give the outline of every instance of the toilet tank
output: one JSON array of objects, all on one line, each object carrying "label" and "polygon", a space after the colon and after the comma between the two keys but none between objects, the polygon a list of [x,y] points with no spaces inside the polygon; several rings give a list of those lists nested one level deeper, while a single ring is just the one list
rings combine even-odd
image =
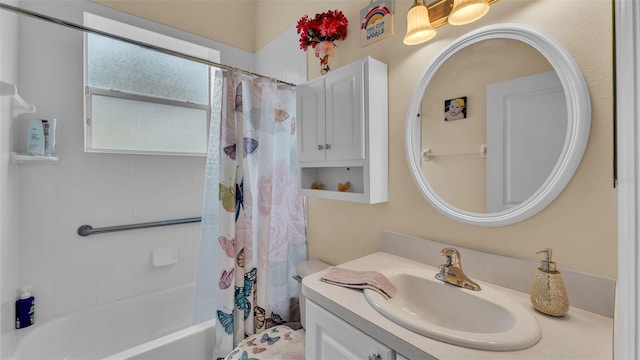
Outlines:
[{"label": "toilet tank", "polygon": [[299,264],[296,268],[296,273],[298,278],[299,286],[299,295],[300,317],[300,321],[303,328],[306,327],[306,309],[305,298],[302,292],[302,279],[306,276],[326,269],[331,266],[319,260],[315,259],[310,259]]}]

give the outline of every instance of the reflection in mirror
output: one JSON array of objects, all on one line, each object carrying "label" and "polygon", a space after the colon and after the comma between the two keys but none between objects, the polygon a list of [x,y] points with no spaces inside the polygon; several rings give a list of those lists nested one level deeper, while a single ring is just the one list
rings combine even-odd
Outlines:
[{"label": "reflection in mirror", "polygon": [[519,24],[496,24],[477,29],[457,39],[440,52],[427,68],[414,91],[408,107],[405,131],[405,148],[409,167],[419,191],[436,210],[457,221],[480,226],[504,226],[527,219],[543,209],[558,196],[571,179],[581,161],[588,140],[591,114],[587,86],[579,67],[567,49],[550,35],[536,28]]},{"label": "reflection in mirror", "polygon": [[[555,165],[561,152],[567,127],[567,108],[562,86],[551,65],[534,47],[520,41],[509,39],[489,39],[466,47],[447,59],[439,68],[427,86],[422,99],[422,150],[430,149],[429,156],[422,158],[422,171],[434,191],[447,202],[460,209],[480,213],[502,211],[518,204],[530,197],[544,182]],[[455,121],[446,116],[454,107],[464,115]]]}]

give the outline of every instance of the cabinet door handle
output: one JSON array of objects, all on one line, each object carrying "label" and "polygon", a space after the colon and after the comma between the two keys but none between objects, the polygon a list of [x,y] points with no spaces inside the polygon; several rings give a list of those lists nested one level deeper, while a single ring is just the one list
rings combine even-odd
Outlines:
[{"label": "cabinet door handle", "polygon": [[331,145],[330,144],[326,144],[325,147],[327,150],[331,149]]},{"label": "cabinet door handle", "polygon": [[368,360],[381,360],[381,358],[379,354],[371,353],[370,355],[369,353]]},{"label": "cabinet door handle", "polygon": [[324,146],[323,148],[323,145],[319,145],[321,144],[317,145],[318,150],[323,150]]}]

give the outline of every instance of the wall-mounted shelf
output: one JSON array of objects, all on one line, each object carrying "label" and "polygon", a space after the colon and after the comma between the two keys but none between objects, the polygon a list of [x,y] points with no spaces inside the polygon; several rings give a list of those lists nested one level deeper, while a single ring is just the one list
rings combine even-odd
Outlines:
[{"label": "wall-mounted shelf", "polygon": [[[349,166],[328,166],[328,163],[316,163],[304,164],[299,167],[299,174],[301,187],[300,192],[302,195],[335,200],[341,200],[366,203],[370,203],[364,180],[364,162],[354,162]],[[339,191],[338,186],[339,183],[346,183],[348,180],[350,187],[346,192]],[[312,185],[314,183],[323,185],[323,189],[314,189]]]},{"label": "wall-mounted shelf", "polygon": [[27,103],[17,92],[17,86],[13,84],[2,81],[0,81],[0,96],[11,96],[12,100],[12,117],[16,117],[24,113],[35,113],[37,108],[33,105]]},{"label": "wall-mounted shelf", "polygon": [[11,156],[11,161],[18,164],[39,163],[58,163],[59,159],[58,155],[46,156],[40,156],[24,154],[20,154],[12,151]]}]

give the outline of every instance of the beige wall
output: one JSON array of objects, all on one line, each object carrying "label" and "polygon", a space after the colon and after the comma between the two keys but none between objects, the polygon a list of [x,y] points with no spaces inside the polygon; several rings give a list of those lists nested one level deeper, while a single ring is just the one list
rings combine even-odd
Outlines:
[{"label": "beige wall", "polygon": [[253,0],[89,0],[92,2],[100,4],[165,25],[218,41],[218,42],[251,52],[256,52],[255,39],[255,4]]},{"label": "beige wall", "polygon": [[[106,4],[144,17],[192,32],[203,26],[212,39],[246,49],[259,49],[306,14],[310,15],[330,9],[341,9],[350,20],[350,34],[346,40],[338,43],[332,63],[335,68],[367,55],[389,64],[389,203],[369,205],[309,198],[309,256],[337,264],[376,251],[378,246],[380,230],[389,230],[475,249],[530,260],[537,259],[535,252],[545,247],[552,247],[559,267],[616,278],[617,250],[616,192],[613,186],[613,112],[612,29],[611,2],[607,0],[503,0],[493,5],[487,16],[475,23],[459,27],[447,26],[438,29],[438,35],[428,43],[410,47],[402,44],[403,33],[406,27],[406,13],[413,1],[395,0],[395,35],[364,48],[360,48],[358,32],[359,9],[369,4],[368,0],[355,1],[293,0],[256,0],[253,16],[243,19],[246,29],[254,32],[249,35],[235,33],[247,2],[234,0],[232,5],[224,1],[125,1],[108,0]],[[530,219],[510,226],[495,228],[482,228],[458,223],[448,219],[427,204],[413,183],[404,154],[404,129],[406,110],[413,89],[429,63],[447,44],[467,32],[482,26],[505,22],[523,23],[538,27],[550,33],[572,53],[583,72],[589,87],[592,105],[592,121],[590,137],[583,161],[569,185],[549,207]],[[318,61],[311,52],[308,57],[310,79],[319,75]],[[228,13],[220,18],[218,9],[221,2]],[[183,13],[188,7],[191,11],[201,6],[192,17]]]},{"label": "beige wall", "polygon": [[[486,17],[475,23],[460,27],[446,26],[439,29],[436,38],[426,44],[409,47],[401,43],[406,24],[406,13],[412,2],[395,0],[395,36],[361,49],[357,35],[359,12],[369,1],[313,2],[268,1],[258,2],[257,26],[268,28],[269,19],[297,19],[303,15],[337,8],[343,10],[351,21],[348,39],[337,44],[334,66],[341,66],[368,54],[389,65],[389,203],[369,205],[309,198],[309,255],[336,264],[376,251],[381,230],[390,230],[484,251],[525,259],[536,260],[535,252],[545,247],[552,247],[559,267],[615,278],[617,265],[616,192],[613,186],[613,114],[612,31],[611,2],[606,0],[534,0],[504,0],[494,4]],[[482,26],[504,22],[512,22],[533,25],[550,33],[572,53],[582,70],[588,84],[592,103],[592,121],[590,137],[583,161],[569,185],[549,207],[530,219],[514,225],[497,228],[482,228],[458,223],[448,219],[429,206],[415,187],[406,163],[404,151],[404,130],[406,109],[414,87],[430,62],[447,44],[467,32]],[[309,78],[319,76],[318,59],[309,54]]]}]

